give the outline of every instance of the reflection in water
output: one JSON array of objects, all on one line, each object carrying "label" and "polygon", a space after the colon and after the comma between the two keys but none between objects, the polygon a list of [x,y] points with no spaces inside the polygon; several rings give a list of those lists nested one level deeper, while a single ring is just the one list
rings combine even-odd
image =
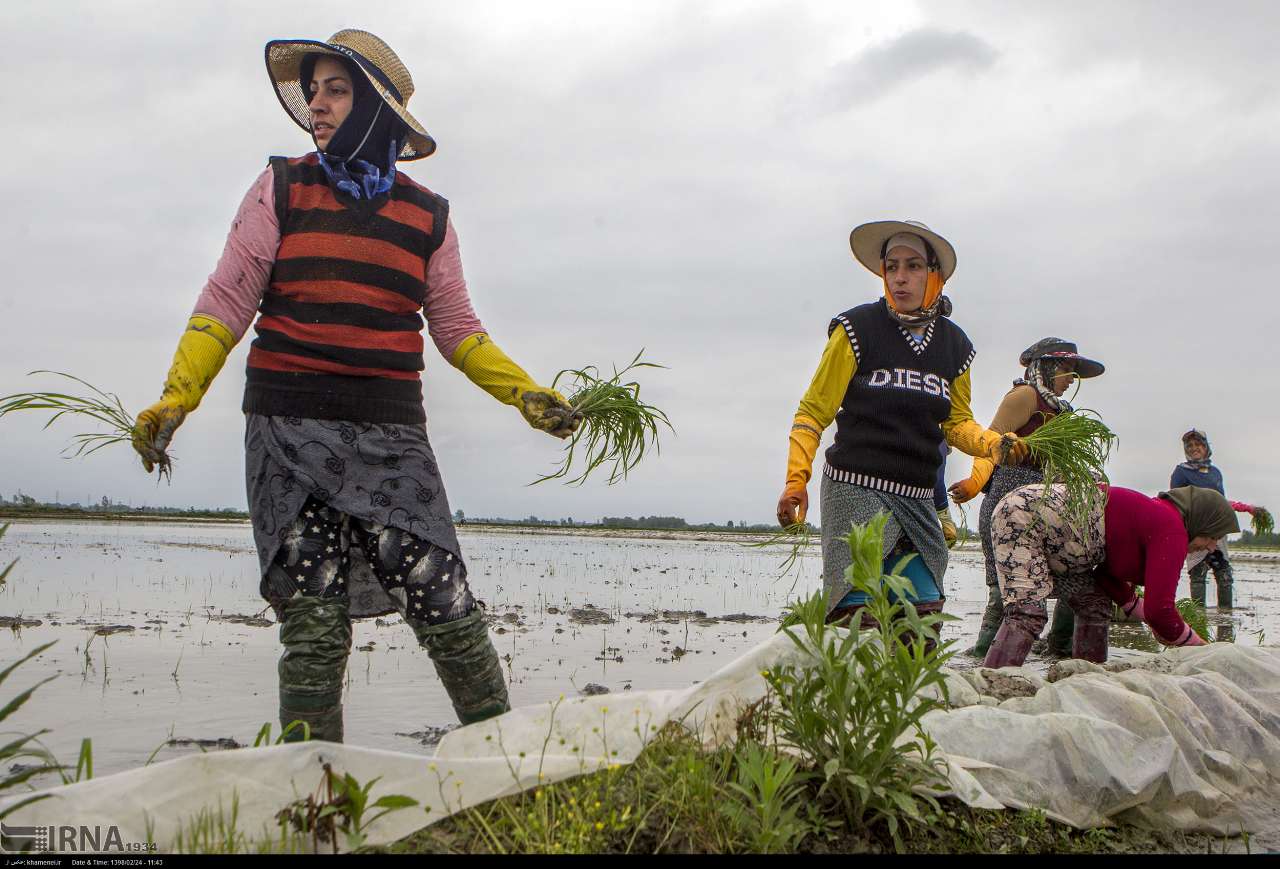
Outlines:
[{"label": "reflection in water", "polygon": [[1227,623],[1218,625],[1216,631],[1216,641],[1221,642],[1235,642],[1235,628],[1234,623],[1229,622]]},{"label": "reflection in water", "polygon": [[1148,628],[1143,624],[1125,623],[1127,624],[1113,624],[1110,633],[1110,641],[1113,646],[1147,652],[1158,652],[1160,647]]}]

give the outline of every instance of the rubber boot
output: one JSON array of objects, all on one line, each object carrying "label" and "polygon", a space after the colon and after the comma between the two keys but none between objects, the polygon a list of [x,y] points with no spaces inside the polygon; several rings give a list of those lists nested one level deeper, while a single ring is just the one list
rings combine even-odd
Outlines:
[{"label": "rubber boot", "polygon": [[964,654],[974,657],[981,658],[985,657],[1002,621],[1004,611],[998,586],[989,586],[989,600],[983,616],[977,640],[974,646],[967,650]]},{"label": "rubber boot", "polygon": [[1221,567],[1214,566],[1214,576],[1217,587],[1217,609],[1233,609],[1233,575],[1231,565],[1224,559]]},{"label": "rubber boot", "polygon": [[1100,664],[1105,663],[1108,657],[1110,620],[1087,619],[1078,615],[1074,620],[1074,630],[1072,640],[1072,657]]},{"label": "rubber boot", "polygon": [[414,630],[420,644],[426,649],[449,696],[460,722],[464,725],[485,720],[510,710],[508,693],[497,653],[489,637],[483,609],[477,608],[462,618],[439,625],[415,625]]},{"label": "rubber boot", "polygon": [[1202,560],[1189,570],[1190,582],[1190,597],[1202,606],[1204,606],[1206,601],[1206,577],[1208,570],[1208,566],[1204,560]]},{"label": "rubber boot", "polygon": [[[297,720],[309,726],[310,739],[343,742],[343,713],[342,700],[343,680],[352,639],[348,599],[305,596],[291,599],[284,606],[279,635],[285,649],[279,661],[279,715],[282,729],[286,729]],[[306,731],[299,725],[283,737],[286,742],[303,741]]]},{"label": "rubber boot", "polygon": [[1070,658],[1073,654],[1073,637],[1076,620],[1075,614],[1066,601],[1060,599],[1055,606],[1052,620],[1047,638],[1047,653],[1051,656],[1059,658]]},{"label": "rubber boot", "polygon": [[1030,606],[1006,606],[1002,623],[983,661],[983,666],[989,668],[998,668],[1010,666],[1020,666],[1024,663],[1034,641],[1048,620],[1042,603],[1040,607]]}]

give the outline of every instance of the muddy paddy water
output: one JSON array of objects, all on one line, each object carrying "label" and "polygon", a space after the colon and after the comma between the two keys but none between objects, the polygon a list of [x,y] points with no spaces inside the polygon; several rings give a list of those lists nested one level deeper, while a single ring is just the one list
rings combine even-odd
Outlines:
[{"label": "muddy paddy water", "polygon": [[[14,523],[0,545],[0,565],[21,558],[0,594],[0,616],[22,619],[23,626],[0,632],[0,659],[8,663],[40,644],[56,639],[56,646],[9,677],[3,700],[45,677],[52,677],[5,726],[22,733],[48,728],[44,741],[64,763],[73,763],[82,738],[92,737],[96,775],[110,773],[185,753],[250,744],[264,722],[276,733],[276,664],[280,651],[274,619],[258,595],[257,562],[247,524]],[[584,693],[683,688],[704,678],[774,632],[786,601],[821,587],[816,545],[798,577],[777,578],[780,552],[746,548],[732,541],[462,529],[460,535],[473,592],[489,606],[492,638],[504,663],[515,706]],[[366,746],[424,754],[456,720],[429,660],[398,616],[356,622],[346,696],[347,741]],[[1217,638],[1255,644],[1264,630],[1273,644],[1280,638],[1280,561],[1234,552],[1237,609],[1208,614]],[[959,618],[944,628],[944,636],[970,646],[986,599],[980,551],[955,550],[946,579],[947,612]],[[1113,657],[1156,648],[1144,628],[1113,626]],[[958,656],[953,665],[967,667],[977,662]],[[1047,666],[1033,654],[1030,666]]]}]

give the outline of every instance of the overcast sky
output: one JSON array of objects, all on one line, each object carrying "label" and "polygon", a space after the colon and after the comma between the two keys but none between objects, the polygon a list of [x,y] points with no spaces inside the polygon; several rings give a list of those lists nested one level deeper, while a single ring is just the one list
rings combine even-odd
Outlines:
[{"label": "overcast sky", "polygon": [[[118,394],[135,414],[157,398],[176,343],[245,191],[271,154],[300,155],[313,145],[281,110],[264,70],[262,47],[269,38],[325,38],[342,27],[366,28],[388,41],[409,67],[417,88],[409,107],[440,143],[436,156],[400,167],[450,200],[474,305],[493,337],[543,383],[564,367],[627,361],[640,347],[671,370],[644,373],[645,396],[668,412],[678,432],[622,486],[525,486],[554,463],[559,445],[469,383],[427,345],[427,416],[452,506],[473,515],[597,518],[602,515],[677,514],[698,521],[770,521],[784,479],[790,421],[819,357],[831,315],[880,295],[879,281],[851,260],[846,237],[855,224],[888,217],[922,220],[954,242],[959,266],[948,288],[956,320],[976,344],[974,413],[985,424],[1018,371],[1017,353],[1048,333],[1072,339],[1109,369],[1079,395],[1121,436],[1112,481],[1153,493],[1166,485],[1187,427],[1206,429],[1233,498],[1280,508],[1278,461],[1276,239],[1280,226],[1279,4],[1176,2],[597,3],[4,3],[0,11],[4,130],[0,376],[0,394],[53,384],[24,376],[35,367],[68,370]],[[176,439],[173,485],[155,485],[124,446],[70,462],[58,454],[76,425],[41,432],[39,419],[0,419],[0,494],[244,507],[241,399],[249,334]],[[968,476],[969,458],[953,453],[948,478]]]}]

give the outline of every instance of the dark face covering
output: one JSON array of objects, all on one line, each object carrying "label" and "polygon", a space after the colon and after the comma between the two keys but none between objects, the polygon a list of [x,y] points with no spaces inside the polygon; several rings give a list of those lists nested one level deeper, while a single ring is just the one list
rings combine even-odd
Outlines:
[{"label": "dark face covering", "polygon": [[[387,176],[394,162],[394,158],[400,151],[408,131],[407,126],[370,85],[364,73],[350,60],[338,58],[346,68],[353,85],[353,103],[351,111],[333,135],[323,153],[349,166],[356,160],[362,160],[377,168],[381,175]],[[308,93],[318,55],[309,55],[303,59],[300,70],[300,79]]]}]

